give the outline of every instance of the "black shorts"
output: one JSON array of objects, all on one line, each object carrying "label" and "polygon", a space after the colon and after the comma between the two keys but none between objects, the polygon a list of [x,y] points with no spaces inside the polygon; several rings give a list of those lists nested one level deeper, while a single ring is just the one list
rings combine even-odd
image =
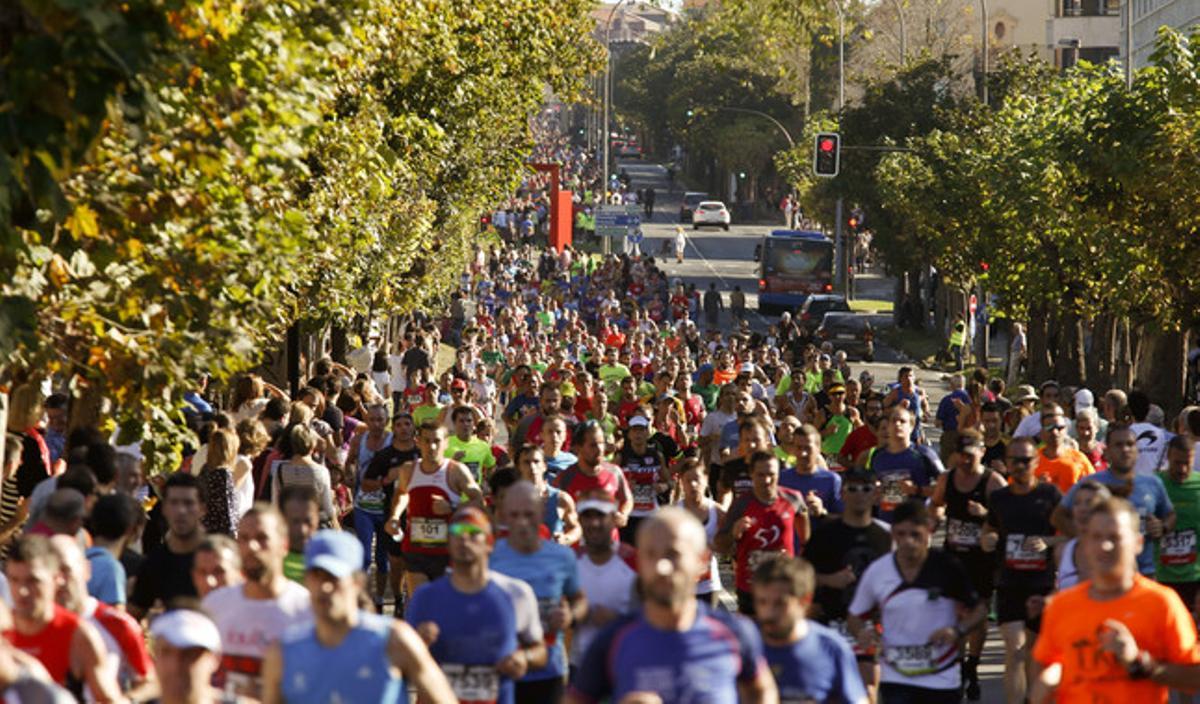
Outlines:
[{"label": "black shorts", "polygon": [[628,516],[626,525],[618,529],[620,541],[625,544],[630,545],[636,545],[636,535],[638,527],[646,517],[642,516]]},{"label": "black shorts", "polygon": [[1185,607],[1190,613],[1194,613],[1197,593],[1200,592],[1200,581],[1189,581],[1187,582],[1163,582],[1164,585],[1173,589],[1180,597]]},{"label": "black shorts", "polygon": [[957,704],[962,701],[962,689],[932,689],[897,683],[884,682],[880,684],[878,700],[879,704]]},{"label": "black shorts", "polygon": [[979,550],[952,553],[964,567],[980,599],[986,602],[990,600],[994,590],[997,570],[995,556]]},{"label": "black shorts", "polygon": [[1045,596],[1053,591],[1053,584],[1038,586],[1019,584],[1006,584],[998,588],[996,592],[996,607],[997,623],[1002,624],[1019,621],[1025,623],[1030,630],[1037,632],[1040,626],[1040,617],[1030,620],[1026,604],[1029,598],[1033,596]]},{"label": "black shorts", "polygon": [[445,575],[449,567],[449,560],[448,555],[435,555],[410,551],[403,553],[406,565],[404,570],[407,572],[423,574],[428,579],[432,581]]}]

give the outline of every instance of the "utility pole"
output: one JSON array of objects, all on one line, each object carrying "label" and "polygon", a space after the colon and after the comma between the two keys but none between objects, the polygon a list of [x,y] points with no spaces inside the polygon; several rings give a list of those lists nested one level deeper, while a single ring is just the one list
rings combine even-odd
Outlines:
[{"label": "utility pole", "polygon": [[989,104],[989,89],[988,85],[989,65],[989,55],[990,51],[989,42],[989,16],[987,0],[980,0],[981,10],[981,64],[982,86],[982,101],[986,108]]},{"label": "utility pole", "polygon": [[900,62],[902,66],[906,64],[907,56],[907,36],[905,19],[903,13],[903,0],[893,0],[898,20],[899,26],[900,54]]},{"label": "utility pole", "polygon": [[1125,0],[1123,7],[1124,23],[1125,24],[1123,37],[1125,54],[1125,77],[1127,89],[1132,89],[1134,68],[1133,67],[1132,41],[1133,9],[1133,0]]},{"label": "utility pole", "polygon": [[[624,4],[625,0],[619,0],[613,6],[608,15],[605,26],[606,67],[604,81],[602,152],[602,174],[603,182],[601,188],[603,206],[608,204],[610,141],[610,135],[609,123],[612,83],[611,27],[616,11]],[[611,245],[610,238],[606,236],[603,240],[603,254],[608,255],[611,251]]]}]

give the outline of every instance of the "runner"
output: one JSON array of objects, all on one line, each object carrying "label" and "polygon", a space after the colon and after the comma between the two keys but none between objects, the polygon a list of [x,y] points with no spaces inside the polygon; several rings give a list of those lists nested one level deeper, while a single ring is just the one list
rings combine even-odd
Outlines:
[{"label": "runner", "polygon": [[612,502],[598,499],[588,499],[580,503],[580,517],[583,527],[582,550],[577,560],[580,584],[588,600],[588,609],[585,618],[576,624],[571,643],[570,663],[573,671],[578,668],[591,641],[598,631],[622,616],[633,612],[638,602],[637,590],[636,553],[631,545],[616,543],[611,538],[616,507]]},{"label": "runner", "polygon": [[718,552],[735,555],[735,579],[739,613],[753,615],[752,573],[762,560],[774,554],[794,555],[801,551],[811,531],[806,506],[802,496],[795,491],[778,487],[779,462],[771,453],[760,451],[750,457],[752,490],[744,496],[734,501],[713,540],[713,545]]},{"label": "runner", "polygon": [[407,508],[408,520],[403,529],[402,549],[404,556],[408,591],[410,595],[421,585],[443,575],[449,564],[448,541],[448,519],[462,498],[477,505],[482,504],[482,492],[468,469],[459,462],[445,459],[446,433],[442,426],[429,422],[419,427],[417,437],[420,459],[403,466],[396,481],[396,492],[386,530],[391,535],[401,535],[400,518]]},{"label": "runner", "polygon": [[[986,605],[980,601],[962,564],[948,553],[930,549],[932,516],[923,501],[910,499],[899,505],[893,514],[892,534],[896,545],[895,552],[877,559],[862,575],[849,608],[848,628],[864,648],[879,648],[883,665],[879,699],[882,704],[926,704],[955,703],[961,701],[960,641],[986,618]],[[879,610],[882,635],[867,625],[866,617]]]},{"label": "runner", "polygon": [[225,696],[210,684],[219,667],[221,647],[220,633],[207,615],[189,608],[179,608],[165,612],[154,619],[148,633],[153,646],[154,662],[161,682],[160,703],[165,704],[229,704],[236,701]]},{"label": "runner", "polygon": [[[382,489],[385,505],[391,508],[395,499],[395,486],[403,466],[419,458],[420,451],[415,442],[415,428],[411,415],[402,411],[393,416],[391,444],[376,452],[362,476],[362,484],[369,488],[378,482]],[[375,581],[375,602],[377,610],[382,614],[382,604],[386,586],[390,586],[394,600],[394,613],[398,616],[403,614],[405,566],[401,542],[387,532],[386,521],[384,531],[376,533],[376,554],[381,548],[387,555],[386,584],[377,570]],[[288,575],[290,579],[303,582],[303,545],[292,547],[290,555],[295,555],[293,571],[296,576]],[[314,525],[308,532],[309,537],[317,529]],[[287,506],[285,497],[284,510],[286,516]]]},{"label": "runner", "polygon": [[562,449],[569,436],[566,419],[560,415],[555,415],[546,418],[541,427],[540,445],[544,453],[545,468],[548,481],[552,481],[563,471],[578,461],[577,456]]},{"label": "runner", "polygon": [[722,589],[718,561],[713,551],[714,541],[718,530],[725,518],[725,509],[705,494],[708,484],[707,469],[701,461],[695,458],[686,458],[680,462],[676,470],[682,498],[677,505],[693,514],[704,526],[707,544],[708,568],[701,574],[697,584],[696,595],[701,602],[715,609]]},{"label": "runner", "polygon": [[614,702],[670,702],[703,701],[724,704],[739,702],[746,704],[778,701],[776,688],[764,658],[761,639],[747,620],[699,605],[694,595],[697,578],[706,568],[704,530],[697,520],[682,509],[668,506],[643,523],[638,532],[638,570],[644,602],[641,610],[610,625],[593,640],[571,682],[566,702],[570,704],[594,703],[608,699]]},{"label": "runner", "polygon": [[488,569],[493,546],[491,522],[483,511],[474,506],[464,506],[454,513],[450,523],[450,553],[454,568],[450,573],[423,586],[413,594],[406,617],[415,627],[448,679],[459,701],[466,703],[514,704],[514,681],[548,665],[548,651],[539,619],[537,599],[527,583]]},{"label": "runner", "polygon": [[1176,512],[1176,519],[1172,530],[1165,533],[1157,544],[1155,578],[1178,593],[1184,605],[1194,614],[1200,611],[1200,564],[1197,560],[1197,535],[1200,531],[1200,476],[1194,472],[1195,446],[1191,438],[1180,435],[1171,438],[1167,446],[1167,470],[1158,475]]},{"label": "runner", "polygon": [[616,459],[633,494],[633,506],[627,523],[620,530],[622,542],[632,543],[639,523],[653,513],[659,506],[658,496],[671,492],[671,477],[666,460],[658,445],[649,442],[649,420],[644,414],[631,416],[626,431],[626,442]]},{"label": "runner", "polygon": [[544,512],[541,494],[532,482],[521,480],[507,490],[499,515],[509,531],[508,537],[496,542],[490,561],[492,570],[523,581],[532,588],[537,599],[540,620],[548,651],[546,667],[531,670],[515,684],[515,700],[522,702],[555,702],[561,700],[567,668],[564,646],[565,633],[576,622],[586,618],[587,601],[580,586],[576,557],[569,548],[539,537],[538,532]]},{"label": "runner", "polygon": [[567,493],[578,503],[587,498],[606,497],[617,504],[618,511],[614,518],[618,528],[625,527],[633,507],[633,495],[623,473],[619,467],[604,460],[605,442],[603,428],[595,421],[586,421],[576,427],[573,439],[573,448],[578,458],[578,462],[560,474],[555,481],[555,487]]},{"label": "runner", "polygon": [[769,452],[773,454],[773,445],[770,429],[763,419],[752,414],[739,413],[739,418],[735,425],[736,431],[736,453],[726,458],[720,468],[720,474],[715,498],[725,506],[750,494],[753,486],[751,457],[760,452]]},{"label": "runner", "polygon": [[780,486],[796,491],[805,497],[811,518],[815,521],[831,513],[836,514],[843,510],[841,495],[842,477],[825,467],[821,454],[820,434],[814,426],[805,424],[793,432],[792,440],[789,446],[794,453],[795,463],[780,474]]},{"label": "runner", "polygon": [[892,537],[886,528],[871,517],[878,495],[877,483],[873,474],[861,469],[850,469],[843,474],[842,495],[844,510],[838,518],[817,524],[805,553],[816,571],[816,589],[814,601],[814,614],[818,621],[840,632],[853,648],[860,676],[867,688],[871,701],[875,701],[880,676],[875,649],[865,649],[850,635],[846,621],[849,606],[854,596],[854,587],[870,564],[892,550]]},{"label": "runner", "polygon": [[197,597],[203,599],[210,593],[220,588],[241,583],[242,577],[240,560],[236,543],[227,536],[218,534],[204,537],[195,551],[194,556],[191,577]]},{"label": "runner", "polygon": [[122,701],[122,692],[112,672],[103,667],[106,651],[100,635],[92,625],[78,615],[55,603],[56,591],[60,568],[59,561],[46,537],[35,535],[25,535],[17,541],[9,553],[5,567],[5,575],[12,590],[13,606],[11,627],[2,634],[13,646],[38,660],[56,683],[69,688],[71,684],[84,683],[98,701]]},{"label": "runner", "polygon": [[163,513],[168,529],[163,543],[148,549],[137,573],[132,592],[129,597],[128,611],[136,619],[142,619],[156,603],[168,604],[178,597],[197,597],[196,587],[191,579],[192,565],[196,549],[206,536],[200,522],[203,509],[200,486],[195,476],[176,471],[167,478],[162,491]]},{"label": "runner", "polygon": [[[518,453],[516,465],[521,478],[533,484],[537,489],[544,506],[542,525],[549,536],[556,541],[564,545],[574,545],[582,535],[574,499],[567,493],[547,484],[545,478],[547,468],[544,451],[538,446],[526,446]],[[551,426],[547,424],[544,429]]]},{"label": "runner", "polygon": [[815,587],[815,574],[812,566],[800,558],[777,557],[761,563],[754,573],[754,590],[755,610],[764,641],[766,657],[783,702],[808,701],[836,701],[851,704],[866,704],[869,700],[849,645],[839,633],[807,618]]},{"label": "runner", "polygon": [[268,645],[280,638],[288,626],[304,623],[312,619],[308,590],[283,576],[283,560],[287,550],[287,532],[284,518],[271,505],[257,504],[244,515],[238,526],[238,547],[245,581],[242,585],[223,587],[204,597],[202,606],[212,617],[221,635],[222,663],[213,684],[229,695],[260,698],[262,661]]},{"label": "runner", "polygon": [[[1109,486],[1114,495],[1128,498],[1141,517],[1140,531],[1146,539],[1142,541],[1142,548],[1138,556],[1138,568],[1143,575],[1152,576],[1155,570],[1155,543],[1165,533],[1174,529],[1175,513],[1162,482],[1156,476],[1136,473],[1138,453],[1137,438],[1131,425],[1113,424],[1108,429],[1106,454],[1109,464],[1108,470],[1092,474],[1087,478]],[[1076,487],[1072,487],[1054,513],[1055,527],[1071,536],[1073,527],[1069,518]]]},{"label": "runner", "polygon": [[891,523],[893,510],[908,497],[927,497],[933,494],[935,482],[944,470],[940,461],[932,450],[923,445],[914,445],[912,439],[915,417],[911,410],[903,406],[895,406],[888,411],[884,446],[871,453],[866,464],[867,469],[874,472],[881,484],[879,511],[879,519]]},{"label": "runner", "polygon": [[281,494],[281,509],[287,525],[288,537],[288,552],[283,561],[283,575],[290,580],[302,584],[304,577],[304,555],[307,544],[319,528],[319,508],[315,492],[309,487],[290,487]]},{"label": "runner", "polygon": [[[59,563],[59,586],[56,598],[58,604],[85,620],[101,638],[105,651],[100,666],[104,677],[116,682],[124,695],[134,702],[146,699],[159,689],[141,626],[122,610],[101,602],[87,594],[88,563],[77,541],[65,535],[59,535],[50,539],[53,552]],[[87,701],[101,701],[96,692],[86,688],[84,694]]]},{"label": "runner", "polygon": [[1094,469],[1091,463],[1083,453],[1071,446],[1066,432],[1069,426],[1068,421],[1062,408],[1056,404],[1047,404],[1042,411],[1042,438],[1044,445],[1038,453],[1034,469],[1035,475],[1038,479],[1054,484],[1061,492],[1065,493],[1082,478],[1093,473]]},{"label": "runner", "polygon": [[365,702],[400,703],[405,681],[411,681],[426,702],[455,702],[455,695],[420,638],[407,623],[359,609],[359,598],[365,596],[365,575],[361,572],[364,556],[361,543],[347,533],[323,529],[310,540],[305,555],[305,583],[311,597],[313,622],[295,626],[267,650],[262,669],[262,687],[264,704],[289,703]]},{"label": "runner", "polygon": [[1061,536],[1057,536],[1050,518],[1063,495],[1053,483],[1038,481],[1033,472],[1034,446],[1030,438],[1020,437],[1007,445],[1009,485],[997,490],[990,496],[986,524],[981,542],[987,553],[1001,552],[1001,567],[998,581],[996,607],[997,619],[1005,647],[1005,668],[1004,685],[1007,702],[1023,702],[1029,689],[1029,679],[1034,671],[1029,658],[1030,645],[1036,636],[1039,624],[1037,617],[1030,615],[1029,602],[1052,592],[1054,585],[1055,568],[1051,551],[1066,540]]},{"label": "runner", "polygon": [[[1057,546],[1055,557],[1057,569],[1055,584],[1055,591],[1061,591],[1087,580],[1091,571],[1082,560],[1082,555],[1078,551],[1079,540],[1085,529],[1087,520],[1093,508],[1101,502],[1111,498],[1112,494],[1107,486],[1096,481],[1086,479],[1073,489],[1075,494],[1071,513],[1075,536]],[[1036,612],[1040,614],[1045,600],[1035,598]]]},{"label": "runner", "polygon": [[[1200,658],[1194,621],[1175,591],[1139,574],[1143,536],[1138,526],[1141,519],[1137,510],[1124,499],[1112,498],[1098,503],[1089,516],[1079,545],[1092,568],[1091,579],[1054,595],[1046,605],[1041,631],[1032,655],[1043,669],[1031,693],[1031,702],[1066,701],[1168,702],[1168,687],[1193,691],[1200,682]],[[1120,442],[1134,439],[1133,433],[1124,428]]]},{"label": "runner", "polygon": [[497,463],[488,444],[473,435],[477,412],[472,406],[456,406],[451,413],[451,422],[454,434],[447,441],[446,455],[452,459],[465,465],[469,470],[477,483],[485,482],[488,475]]},{"label": "runner", "polygon": [[[956,433],[951,458],[955,465],[952,470],[939,476],[931,501],[939,520],[944,514],[946,518],[945,549],[961,562],[971,580],[976,594],[984,604],[991,602],[995,579],[995,559],[981,548],[981,537],[990,498],[1007,483],[1000,474],[982,466],[981,461],[985,450],[981,432],[965,427]],[[962,664],[966,699],[976,701],[982,696],[976,672],[986,636],[986,622],[982,622],[967,635],[967,648]]]}]

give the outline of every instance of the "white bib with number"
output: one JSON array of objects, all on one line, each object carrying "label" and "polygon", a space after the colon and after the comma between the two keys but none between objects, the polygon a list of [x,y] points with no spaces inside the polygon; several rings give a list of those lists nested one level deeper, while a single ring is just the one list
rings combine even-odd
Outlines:
[{"label": "white bib with number", "polygon": [[1006,540],[1005,563],[1008,568],[1021,571],[1041,571],[1047,569],[1047,550],[1030,550],[1025,547],[1027,538],[1036,536],[1027,536],[1023,534],[1009,534]]},{"label": "white bib with number", "polygon": [[647,484],[639,484],[632,485],[634,503],[633,510],[641,512],[649,512],[657,508],[657,502],[655,486],[653,483]]},{"label": "white bib with number", "polygon": [[1164,565],[1181,565],[1195,563],[1197,556],[1197,546],[1196,531],[1193,528],[1164,534],[1159,542],[1160,560]]},{"label": "white bib with number", "polygon": [[459,701],[463,703],[480,704],[492,704],[497,700],[499,692],[499,675],[495,669],[489,666],[465,665],[449,663],[442,665],[442,669]]},{"label": "white bib with number", "polygon": [[410,538],[412,542],[425,545],[441,545],[447,543],[448,535],[448,524],[446,520],[438,518],[410,517]]},{"label": "white bib with number", "polygon": [[888,665],[901,674],[908,676],[916,676],[935,672],[933,647],[929,644],[919,645],[890,646],[884,647],[884,658]]},{"label": "white bib with number", "polygon": [[947,523],[947,544],[959,547],[979,547],[982,524],[950,518]]}]

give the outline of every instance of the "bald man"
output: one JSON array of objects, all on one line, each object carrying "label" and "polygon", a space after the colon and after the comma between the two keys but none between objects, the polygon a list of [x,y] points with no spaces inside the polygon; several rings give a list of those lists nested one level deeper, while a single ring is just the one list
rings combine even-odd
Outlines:
[{"label": "bald man", "polygon": [[714,702],[778,702],[778,695],[764,658],[762,641],[753,625],[745,618],[702,606],[695,597],[695,583],[708,566],[705,559],[706,537],[704,528],[692,514],[681,508],[668,506],[643,522],[637,533],[638,571],[644,600],[642,610],[607,627],[594,639],[571,683],[566,701],[576,704],[589,703],[604,699],[672,702],[702,698]]}]

